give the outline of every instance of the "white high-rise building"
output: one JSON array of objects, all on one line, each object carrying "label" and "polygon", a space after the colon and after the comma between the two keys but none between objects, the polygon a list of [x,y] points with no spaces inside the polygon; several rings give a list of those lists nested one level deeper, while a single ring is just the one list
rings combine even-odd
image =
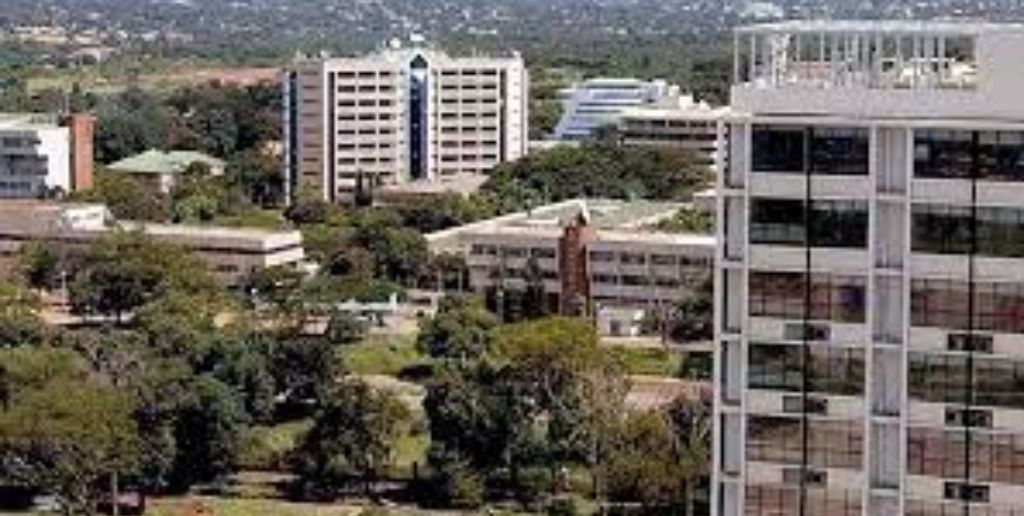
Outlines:
[{"label": "white high-rise building", "polygon": [[360,180],[373,185],[394,185],[416,180],[439,181],[462,174],[483,174],[501,162],[516,160],[526,153],[528,138],[528,73],[519,54],[504,58],[482,57],[452,57],[440,51],[416,46],[408,49],[393,41],[385,50],[355,58],[297,60],[284,77],[285,104],[284,169],[286,188],[291,193],[302,187],[311,189],[330,201],[353,192]]},{"label": "white high-rise building", "polygon": [[716,260],[716,383],[711,512],[723,516],[880,516],[1024,515],[1024,100],[1024,26],[901,22],[790,22],[737,29],[728,154],[718,178],[719,242]]}]

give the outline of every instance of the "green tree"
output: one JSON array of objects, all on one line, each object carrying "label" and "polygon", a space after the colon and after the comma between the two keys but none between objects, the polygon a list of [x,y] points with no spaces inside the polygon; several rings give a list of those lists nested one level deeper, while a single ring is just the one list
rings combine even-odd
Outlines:
[{"label": "green tree", "polygon": [[[620,418],[628,385],[619,365],[597,343],[597,335],[588,321],[562,318],[550,318],[501,327],[494,333],[493,340],[479,361],[441,367],[430,386],[424,404],[433,438],[428,459],[439,475],[437,481],[441,495],[452,489],[454,479],[496,478],[512,489],[525,506],[534,506],[547,491],[559,485],[563,468],[575,465],[596,466],[609,450],[616,421]],[[463,468],[470,468],[475,474],[467,476]],[[441,500],[456,498],[451,492]]]},{"label": "green tree", "polygon": [[547,467],[553,480],[561,467],[574,464],[594,465],[600,460],[607,445],[611,424],[623,411],[628,384],[620,364],[599,346],[596,332],[589,320],[555,317],[503,327],[497,334],[488,359],[502,369],[500,384],[508,390],[513,421],[510,427],[525,429],[512,445],[512,462]]},{"label": "green tree", "polygon": [[23,277],[30,287],[42,290],[53,290],[61,286],[62,274],[61,251],[56,244],[45,242],[30,242],[20,248],[18,258]]},{"label": "green tree", "polygon": [[70,199],[85,202],[98,202],[106,205],[115,217],[124,220],[134,220],[158,222],[166,221],[170,213],[170,204],[168,199],[159,193],[144,186],[134,178],[126,174],[121,174],[99,168],[96,173],[94,183],[91,189],[73,193]]},{"label": "green tree", "polygon": [[359,342],[366,336],[367,330],[367,324],[350,312],[336,312],[332,313],[327,326],[326,335],[329,341],[335,344],[353,344]]},{"label": "green tree", "polygon": [[455,193],[447,193],[424,199],[411,201],[400,206],[398,210],[404,225],[415,229],[423,233],[428,233],[438,231],[452,227],[462,225],[494,215],[494,211],[483,198],[475,197],[471,198]]},{"label": "green tree", "polygon": [[491,343],[492,333],[498,325],[498,319],[486,309],[481,301],[475,298],[447,297],[442,300],[435,317],[421,320],[417,343],[418,348],[432,357],[460,361],[464,361],[477,358],[487,350]]},{"label": "green tree", "polygon": [[119,390],[90,378],[81,362],[71,352],[42,348],[22,348],[0,352],[0,376],[3,380],[3,402],[0,406],[0,455],[10,467],[0,474],[4,480],[45,489],[55,494],[65,514],[94,513],[101,492],[96,487],[106,481],[116,493],[118,475],[132,471],[137,461],[137,433],[131,415],[133,406],[131,398]]},{"label": "green tree", "polygon": [[312,427],[302,440],[296,455],[296,472],[300,477],[307,493],[321,495],[332,495],[353,479],[361,479],[367,494],[371,492],[372,483],[383,474],[392,461],[397,441],[407,431],[408,409],[400,400],[390,393],[375,390],[362,382],[347,381],[337,387],[314,418]]},{"label": "green tree", "polygon": [[115,231],[97,240],[90,245],[83,257],[81,266],[76,273],[70,289],[71,304],[77,313],[113,315],[119,322],[123,315],[171,291],[190,293],[209,292],[216,289],[216,283],[203,265],[182,249],[172,245],[161,243],[140,232]]},{"label": "green tree", "polygon": [[282,398],[282,411],[286,413],[306,414],[326,400],[332,386],[344,373],[343,366],[336,354],[335,349],[325,338],[284,338],[279,341],[272,351],[270,368],[275,378],[276,390]]},{"label": "green tree", "polygon": [[630,414],[623,423],[614,446],[603,466],[608,497],[611,501],[637,503],[641,504],[647,513],[679,513],[685,504],[685,478],[687,474],[683,462],[684,447],[673,430],[671,423],[664,414],[653,412]]},{"label": "green tree", "polygon": [[189,165],[181,175],[171,192],[171,210],[172,220],[176,222],[208,222],[222,216],[237,214],[249,207],[249,200],[240,189],[233,186],[226,177],[212,175],[209,165],[201,162],[196,162]]},{"label": "green tree", "polygon": [[711,400],[704,396],[699,400],[691,400],[680,396],[664,411],[682,447],[680,460],[683,469],[681,477],[687,516],[695,514],[694,503],[698,489],[707,484],[701,481],[707,478],[710,470],[711,440],[711,421],[712,413]]},{"label": "green tree", "polygon": [[283,185],[278,162],[267,153],[259,149],[253,149],[233,154],[227,162],[226,176],[233,186],[241,190],[251,202],[264,206],[276,204],[280,201],[283,194]]},{"label": "green tree", "polygon": [[669,147],[653,147],[618,145],[614,142],[590,142],[576,147],[563,146],[531,154],[525,158],[495,168],[482,188],[483,195],[492,195],[497,198],[494,204],[504,210],[529,208],[533,203],[557,201],[577,197],[599,197],[623,199],[642,198],[673,200],[687,200],[695,189],[705,186],[711,179],[711,169],[700,162],[696,155],[687,150]]},{"label": "green tree", "polygon": [[713,314],[714,308],[712,279],[708,278],[690,291],[672,307],[667,323],[669,336],[676,342],[689,342],[713,339]]},{"label": "green tree", "polygon": [[156,96],[136,88],[131,88],[121,93],[105,97],[97,106],[96,157],[101,163],[110,163],[152,148],[176,148],[183,140],[188,130],[182,119],[172,107],[166,105]]},{"label": "green tree", "polygon": [[251,296],[251,301],[261,301],[269,303],[279,310],[289,311],[295,304],[301,302],[301,288],[304,277],[302,272],[290,267],[277,266],[263,268],[255,270],[248,275],[244,282],[244,291]]},{"label": "green tree", "polygon": [[242,430],[247,422],[246,415],[237,396],[230,387],[210,375],[199,375],[188,384],[188,400],[177,412],[173,431],[177,454],[174,460],[174,467],[170,483],[172,487],[184,488],[198,482],[208,482],[221,479],[234,469]]},{"label": "green tree", "polygon": [[41,302],[37,295],[19,286],[7,283],[0,282],[0,348],[28,344],[38,344],[42,342],[46,334],[46,328],[39,314]]},{"label": "green tree", "polygon": [[276,408],[277,385],[270,369],[272,364],[271,352],[274,346],[273,338],[258,331],[250,323],[233,329],[229,332],[219,331],[219,343],[215,350],[216,356],[211,359],[213,373],[217,378],[237,392],[243,408],[250,421],[266,424],[272,422]]},{"label": "green tree", "polygon": [[190,292],[172,288],[138,308],[132,321],[132,327],[141,332],[150,350],[164,357],[177,357],[187,360],[192,364],[199,364],[207,358],[217,343],[219,333],[215,321],[217,314],[226,306],[215,292]]},{"label": "green tree", "polygon": [[353,230],[352,241],[373,253],[376,261],[376,276],[407,285],[419,277],[427,262],[429,257],[426,241],[421,233],[413,229],[402,227],[400,217],[395,213],[379,209],[358,210],[354,215],[352,222]]}]

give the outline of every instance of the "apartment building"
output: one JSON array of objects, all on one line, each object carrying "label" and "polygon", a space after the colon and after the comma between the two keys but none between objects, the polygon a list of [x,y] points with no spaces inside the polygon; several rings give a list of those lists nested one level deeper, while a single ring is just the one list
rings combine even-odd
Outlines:
[{"label": "apartment building", "polygon": [[227,285],[238,286],[252,270],[274,266],[297,266],[304,258],[301,233],[297,231],[277,231],[209,226],[195,226],[147,223],[116,220],[103,204],[63,203],[23,200],[12,200],[0,203],[0,275],[8,275],[15,271],[20,249],[29,242],[50,242],[75,247],[85,246],[116,229],[141,232],[157,240],[179,246],[196,255]]},{"label": "apartment building", "polygon": [[56,192],[66,193],[90,187],[92,183],[94,119],[90,116],[82,114],[65,117],[41,114],[0,114],[0,199],[25,198],[36,198]]},{"label": "apartment building", "polygon": [[528,74],[522,58],[516,53],[508,57],[453,57],[417,43],[408,49],[393,41],[386,49],[363,57],[328,59],[305,59],[297,61],[284,75],[285,121],[284,171],[288,192],[309,189],[329,200],[347,196],[359,186],[392,185],[418,181],[442,181],[460,174],[483,174],[499,163],[516,160],[525,154],[528,140]]},{"label": "apartment building", "polygon": [[712,235],[676,234],[654,231],[651,226],[677,213],[684,205],[676,203],[574,199],[427,235],[430,251],[436,254],[448,253],[464,256],[468,267],[469,288],[481,294],[494,306],[511,293],[522,293],[532,286],[543,287],[547,313],[607,315],[603,319],[616,319],[605,326],[619,326],[621,330],[608,333],[635,333],[636,320],[632,315],[639,311],[657,311],[680,300],[692,289],[699,288],[710,279],[715,246]]},{"label": "apartment building", "polygon": [[712,508],[716,516],[816,515],[1024,516],[1024,245],[1024,104],[1019,100],[1024,81],[1024,26],[983,24],[832,21],[779,23],[738,28],[735,32],[735,73],[729,123],[729,158],[718,176],[718,251],[716,257],[716,383]]}]

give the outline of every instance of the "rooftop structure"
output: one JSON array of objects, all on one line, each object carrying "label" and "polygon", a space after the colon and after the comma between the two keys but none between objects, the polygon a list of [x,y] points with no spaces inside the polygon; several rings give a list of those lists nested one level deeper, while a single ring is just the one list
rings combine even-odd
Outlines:
[{"label": "rooftop structure", "polygon": [[755,107],[762,112],[803,114],[825,116],[869,116],[881,118],[990,118],[994,120],[1024,117],[1024,105],[1016,100],[1024,80],[1024,68],[1008,65],[1019,60],[1024,43],[1024,25],[941,22],[912,22],[807,21],[774,23],[738,28],[735,33],[733,108],[742,113]]}]

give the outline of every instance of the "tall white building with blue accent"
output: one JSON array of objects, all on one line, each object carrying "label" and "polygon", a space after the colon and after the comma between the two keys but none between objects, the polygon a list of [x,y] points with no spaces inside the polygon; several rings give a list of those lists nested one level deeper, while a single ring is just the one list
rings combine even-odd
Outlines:
[{"label": "tall white building with blue accent", "polygon": [[316,192],[329,201],[352,194],[360,181],[382,187],[416,181],[440,181],[463,174],[483,174],[499,163],[516,160],[526,153],[528,128],[528,74],[522,58],[516,53],[507,57],[453,57],[415,41],[412,47],[404,48],[395,41],[379,52],[360,57],[299,59],[284,73],[284,179],[289,195],[300,189]]}]

